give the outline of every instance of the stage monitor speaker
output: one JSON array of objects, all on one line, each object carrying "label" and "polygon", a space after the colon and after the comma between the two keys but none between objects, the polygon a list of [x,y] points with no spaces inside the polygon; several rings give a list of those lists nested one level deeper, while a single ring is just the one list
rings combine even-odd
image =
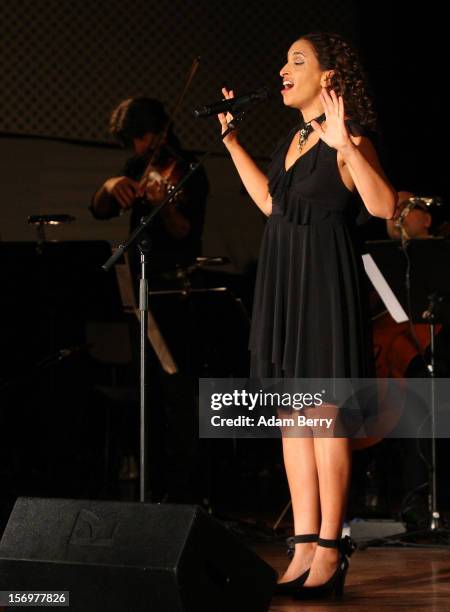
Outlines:
[{"label": "stage monitor speaker", "polygon": [[161,504],[31,498],[22,497],[17,500],[0,543],[0,591],[69,591],[71,612],[262,612],[268,609],[276,578],[275,571],[219,523],[197,506]]}]

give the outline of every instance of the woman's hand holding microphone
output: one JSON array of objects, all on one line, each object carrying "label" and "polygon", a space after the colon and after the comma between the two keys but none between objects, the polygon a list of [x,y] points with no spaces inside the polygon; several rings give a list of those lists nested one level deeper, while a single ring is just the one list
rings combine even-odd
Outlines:
[{"label": "woman's hand holding microphone", "polygon": [[[270,215],[272,211],[272,199],[268,190],[268,178],[258,167],[254,161],[241,145],[238,141],[236,129],[233,129],[223,140],[223,141],[231,156],[232,160],[249,195],[255,203],[265,215]],[[233,116],[230,112],[218,114],[218,119],[221,125],[222,131],[223,135],[228,128],[228,123],[233,120]],[[222,88],[222,92],[224,99],[234,98],[234,91],[226,88]]]},{"label": "woman's hand holding microphone", "polygon": [[[233,114],[229,113],[221,113],[217,115],[222,128],[221,132],[223,135],[228,128],[228,123],[233,120]],[[238,143],[236,129],[234,129],[227,135],[223,141],[228,150],[231,150],[232,146]],[[222,93],[225,99],[235,98],[234,91],[226,88],[222,88]]]}]

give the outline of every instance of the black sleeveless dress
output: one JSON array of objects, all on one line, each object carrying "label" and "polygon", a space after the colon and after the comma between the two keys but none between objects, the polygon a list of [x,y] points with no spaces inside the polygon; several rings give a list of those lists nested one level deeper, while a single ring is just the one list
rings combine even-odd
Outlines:
[{"label": "black sleeveless dress", "polygon": [[[266,225],[261,245],[256,282],[249,346],[251,353],[250,377],[255,378],[357,378],[371,376],[373,372],[373,353],[368,305],[368,284],[363,265],[356,221],[363,205],[358,196],[349,191],[343,183],[337,165],[337,152],[321,140],[304,154],[286,171],[284,166],[286,154],[296,130],[296,126],[274,152],[269,168],[269,189],[273,202],[273,208]],[[367,135],[363,128],[352,120],[347,120],[346,124],[353,135]]]}]

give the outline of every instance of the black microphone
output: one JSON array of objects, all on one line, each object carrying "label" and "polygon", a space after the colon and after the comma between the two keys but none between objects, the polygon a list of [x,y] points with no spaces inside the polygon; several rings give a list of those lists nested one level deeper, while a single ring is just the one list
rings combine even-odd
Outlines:
[{"label": "black microphone", "polygon": [[228,112],[233,113],[251,104],[268,99],[270,95],[268,87],[262,87],[250,93],[235,98],[231,98],[219,101],[196,109],[193,113],[196,119],[205,118],[222,113]]}]

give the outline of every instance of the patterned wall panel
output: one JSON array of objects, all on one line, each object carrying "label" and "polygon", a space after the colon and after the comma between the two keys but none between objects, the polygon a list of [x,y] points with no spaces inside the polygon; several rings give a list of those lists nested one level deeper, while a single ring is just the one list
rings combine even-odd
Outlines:
[{"label": "patterned wall panel", "polygon": [[[170,111],[181,89],[194,56],[201,56],[200,67],[177,120],[178,132],[186,147],[197,149],[210,148],[221,151],[215,119],[199,122],[192,118],[193,107],[219,99],[222,83],[242,93],[262,84],[275,84],[289,44],[301,34],[316,29],[337,31],[353,39],[356,31],[351,0],[222,1],[212,0],[3,0],[0,4],[0,20],[3,37],[0,58],[0,132],[37,135],[107,142],[107,123],[110,109],[123,98],[136,95],[158,96]],[[282,132],[295,120],[295,115],[283,108],[280,95],[273,100],[252,110],[242,130],[243,137],[254,154],[267,155]]]}]

